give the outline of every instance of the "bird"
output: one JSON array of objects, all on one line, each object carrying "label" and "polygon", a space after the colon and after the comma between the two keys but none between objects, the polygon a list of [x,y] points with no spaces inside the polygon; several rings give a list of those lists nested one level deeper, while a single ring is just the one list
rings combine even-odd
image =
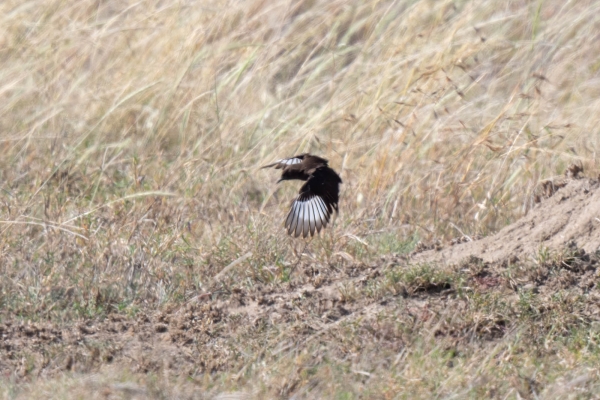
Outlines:
[{"label": "bird", "polygon": [[281,177],[277,182],[296,179],[307,182],[300,188],[299,194],[292,203],[284,225],[288,234],[298,238],[301,234],[304,239],[310,234],[311,237],[326,227],[330,220],[333,211],[338,212],[339,192],[339,186],[342,182],[341,178],[333,169],[328,166],[328,160],[308,153],[304,153],[288,158],[282,159],[261,168],[283,169]]}]

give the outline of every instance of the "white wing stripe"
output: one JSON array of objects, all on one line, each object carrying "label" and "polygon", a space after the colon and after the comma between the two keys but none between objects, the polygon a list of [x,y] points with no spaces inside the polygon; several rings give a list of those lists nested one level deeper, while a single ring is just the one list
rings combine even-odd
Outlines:
[{"label": "white wing stripe", "polygon": [[317,223],[317,230],[319,233],[322,228],[323,226],[322,210],[321,212],[320,207],[317,200],[316,202],[315,200],[314,206],[316,213],[318,213],[316,221]]},{"label": "white wing stripe", "polygon": [[299,204],[296,200],[294,203],[295,207],[294,208],[294,213],[291,226],[290,227],[290,233],[291,235],[295,235],[295,231],[297,226],[299,211]]},{"label": "white wing stripe", "polygon": [[302,162],[302,160],[298,158],[290,158],[288,159],[281,159],[276,161],[275,163],[283,164],[286,165],[290,165],[297,164]]},{"label": "white wing stripe", "polygon": [[321,210],[321,217],[325,227],[329,219],[328,212],[325,204],[323,200],[320,196],[317,196],[318,202],[320,206]]},{"label": "white wing stripe", "polygon": [[309,206],[310,214],[310,219],[309,223],[310,227],[310,232],[311,236],[314,234],[316,226],[316,216],[314,210],[314,199],[311,199]]},{"label": "white wing stripe", "polygon": [[295,237],[298,237],[300,234],[300,230],[302,227],[301,222],[302,224],[301,218],[302,220],[302,203],[298,203],[298,209],[296,212],[296,225],[294,225],[295,233],[294,232]]},{"label": "white wing stripe", "polygon": [[296,226],[295,237],[297,237],[301,234],[303,227],[304,213],[305,209],[303,203],[299,203],[298,221]]},{"label": "white wing stripe", "polygon": [[322,211],[320,207],[318,197],[316,196],[312,199],[312,204],[314,219],[315,228],[312,230],[316,229],[318,233],[321,229],[323,225],[322,219],[323,221]]},{"label": "white wing stripe", "polygon": [[313,198],[313,206],[315,210],[315,218],[318,222],[319,220],[319,225],[321,225],[323,217],[323,214],[317,197]]},{"label": "white wing stripe", "polygon": [[285,224],[285,228],[288,229],[288,234],[289,232],[289,227],[291,223],[291,216],[292,218],[295,203],[293,203],[291,208],[286,219]]},{"label": "white wing stripe", "polygon": [[304,211],[304,204],[301,202],[299,202],[298,221],[295,232],[295,237],[297,237],[301,234],[303,225]]},{"label": "white wing stripe", "polygon": [[294,230],[294,222],[296,217],[298,205],[296,201],[292,204],[292,208],[288,217],[289,222],[287,226],[288,230],[288,234],[291,234]]},{"label": "white wing stripe", "polygon": [[304,211],[303,232],[303,237],[307,236],[310,230],[310,223],[311,219],[310,212],[310,207],[311,203],[307,202],[305,203],[304,204]]}]

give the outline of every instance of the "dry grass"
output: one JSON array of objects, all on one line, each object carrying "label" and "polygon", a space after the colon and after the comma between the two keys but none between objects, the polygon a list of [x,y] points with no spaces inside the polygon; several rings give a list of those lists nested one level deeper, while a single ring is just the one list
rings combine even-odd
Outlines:
[{"label": "dry grass", "polygon": [[[411,251],[416,243],[488,234],[521,217],[530,207],[537,182],[562,173],[571,162],[581,163],[586,171],[598,171],[596,152],[600,145],[600,3],[583,1],[507,2],[417,1],[413,2],[301,1],[9,1],[0,2],[0,172],[0,321],[29,321],[70,325],[116,313],[134,318],[140,313],[184,306],[205,293],[229,295],[235,287],[251,292],[260,288],[302,284],[301,269],[331,270],[330,282],[351,265],[377,264],[381,255]],[[243,337],[244,361],[206,369],[166,376],[156,371],[133,371],[124,364],[99,367],[92,363],[79,375],[67,372],[37,379],[16,372],[5,377],[0,391],[6,398],[53,395],[66,398],[94,397],[100,383],[109,397],[208,397],[231,390],[247,396],[352,398],[521,396],[566,397],[599,393],[597,335],[587,322],[564,317],[590,305],[582,299],[556,299],[548,312],[527,317],[525,305],[543,298],[525,291],[518,302],[503,305],[502,293],[483,298],[462,293],[470,274],[421,265],[408,270],[395,266],[362,286],[350,281],[339,291],[346,304],[364,298],[397,302],[456,289],[465,308],[464,327],[472,336],[461,349],[423,333],[453,311],[439,304],[431,319],[400,326],[387,321],[405,321],[402,305],[378,316],[398,343],[377,347],[382,338],[359,321],[337,326],[330,346],[313,338],[293,353],[261,354],[261,347],[282,342],[277,324]],[[333,226],[311,244],[295,275],[292,270],[305,242],[284,237],[282,221],[298,185],[276,184],[275,172],[257,169],[268,161],[308,150],[326,157],[343,178],[340,213]],[[515,274],[532,283],[538,279],[516,267],[506,269],[507,288]],[[536,264],[549,274],[555,263]],[[525,327],[538,320],[540,332]]]}]

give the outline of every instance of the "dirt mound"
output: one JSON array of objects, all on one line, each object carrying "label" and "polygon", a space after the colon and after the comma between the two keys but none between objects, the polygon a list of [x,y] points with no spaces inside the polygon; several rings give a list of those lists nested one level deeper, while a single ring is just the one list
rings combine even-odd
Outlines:
[{"label": "dirt mound", "polygon": [[429,250],[413,255],[412,261],[418,263],[455,264],[471,256],[475,256],[487,262],[499,262],[507,260],[517,260],[525,261],[536,255],[542,249],[559,250],[569,245],[582,249],[589,254],[597,251],[600,245],[600,185],[599,180],[585,179],[568,179],[555,182],[546,182],[542,184],[540,194],[536,196],[540,203],[524,217],[495,234],[476,241],[471,241],[436,250]]}]

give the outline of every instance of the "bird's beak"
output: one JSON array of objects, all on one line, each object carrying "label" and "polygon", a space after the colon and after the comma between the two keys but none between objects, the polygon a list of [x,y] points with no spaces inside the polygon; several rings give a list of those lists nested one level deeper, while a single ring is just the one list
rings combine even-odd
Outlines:
[{"label": "bird's beak", "polygon": [[284,180],[282,178],[280,179],[275,183],[279,183]]}]

